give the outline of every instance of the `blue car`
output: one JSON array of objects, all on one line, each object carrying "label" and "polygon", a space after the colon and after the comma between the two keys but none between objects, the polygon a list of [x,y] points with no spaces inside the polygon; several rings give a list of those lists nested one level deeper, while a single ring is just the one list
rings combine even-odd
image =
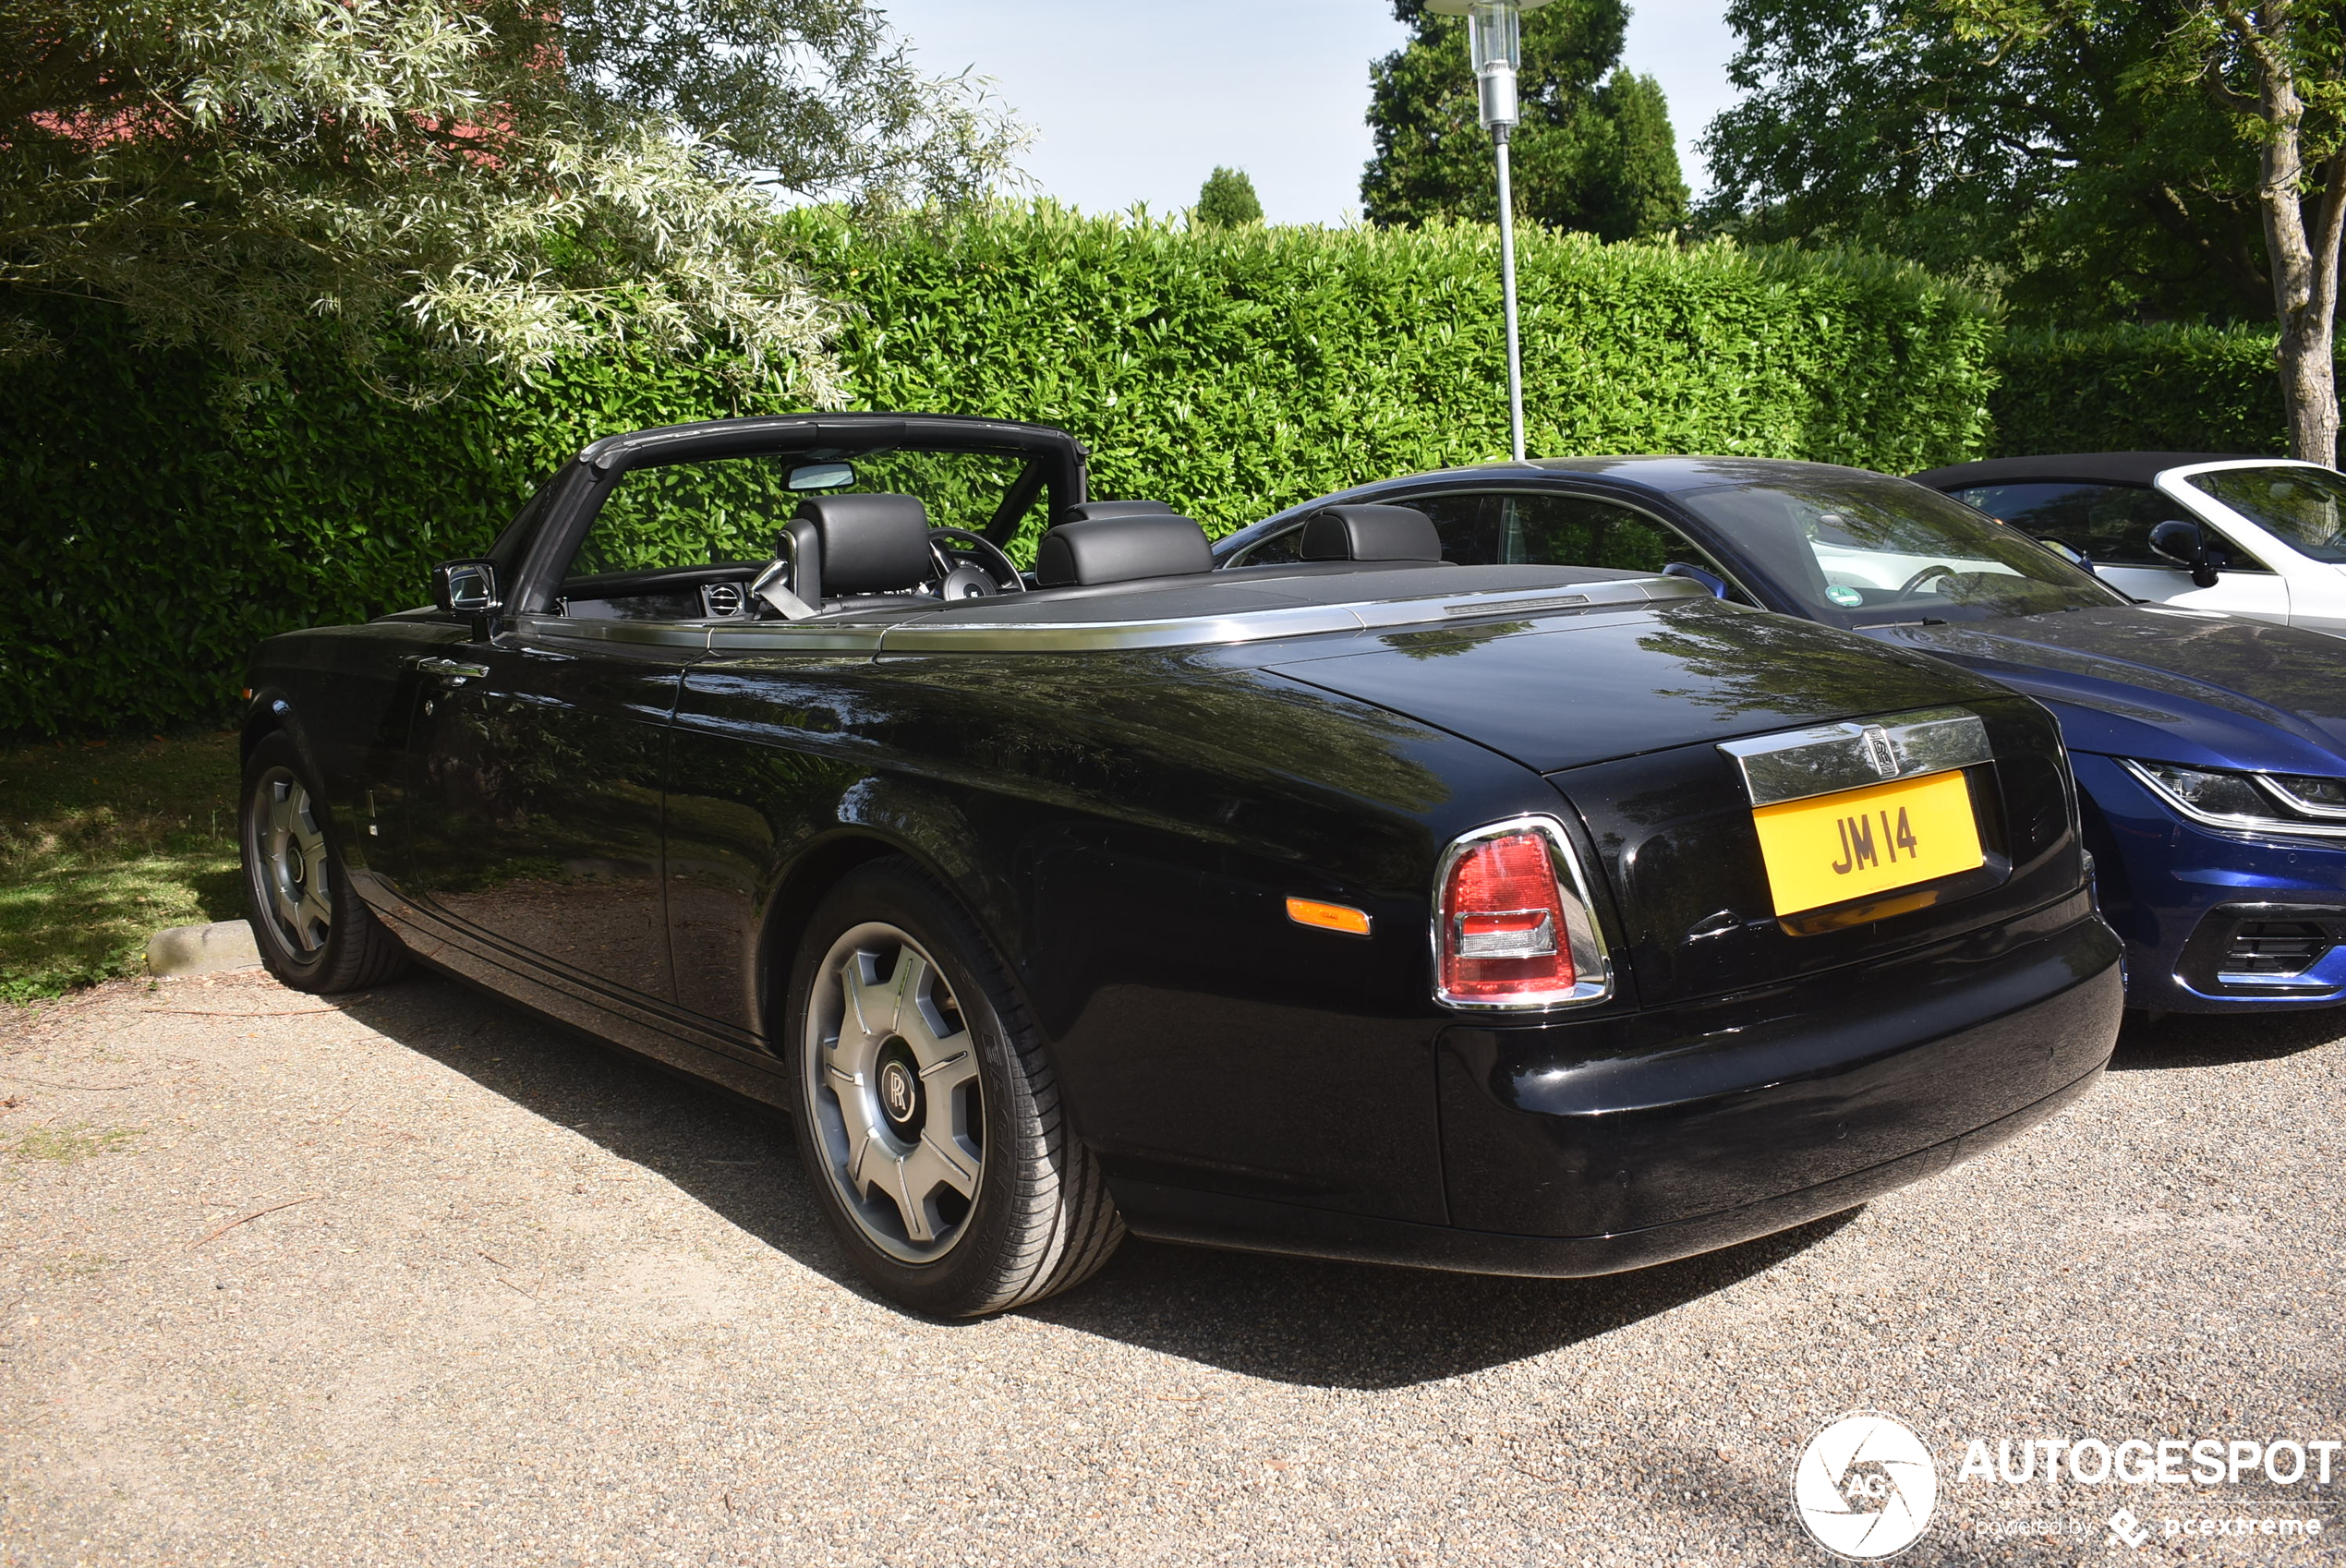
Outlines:
[{"label": "blue car", "polygon": [[2127,945],[2127,1003],[2150,1013],[2309,1008],[2346,1002],[2346,645],[2334,636],[2227,615],[2137,601],[2032,537],[1917,483],[1842,466],[1733,458],[1623,457],[1489,464],[1377,482],[1296,506],[1220,541],[1216,564],[1230,567],[1303,560],[1304,521],[1332,505],[1383,504],[1410,508],[1434,522],[1445,559],[1463,565],[1532,562],[1691,577],[1723,599],[1849,630],[1977,670],[2041,701],[2058,716],[2072,756],[2105,914]]}]

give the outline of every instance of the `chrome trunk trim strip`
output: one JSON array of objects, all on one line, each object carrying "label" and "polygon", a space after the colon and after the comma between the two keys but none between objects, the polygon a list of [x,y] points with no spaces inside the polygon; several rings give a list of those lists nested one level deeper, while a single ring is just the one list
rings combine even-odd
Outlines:
[{"label": "chrome trunk trim strip", "polygon": [[1721,743],[1717,747],[1738,766],[1753,806],[1763,806],[1955,769],[1993,760],[1984,721],[1965,709],[1950,707],[1916,711],[1870,723],[1846,722]]}]

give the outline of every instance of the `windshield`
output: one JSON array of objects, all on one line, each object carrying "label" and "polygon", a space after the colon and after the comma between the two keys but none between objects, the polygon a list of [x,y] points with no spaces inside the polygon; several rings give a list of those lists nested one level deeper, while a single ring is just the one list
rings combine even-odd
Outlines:
[{"label": "windshield", "polygon": [[1975,620],[2128,603],[2127,598],[2025,536],[1944,496],[1904,480],[1855,474],[1829,478],[1716,488],[1679,497],[1816,620],[1848,627],[1903,621]]},{"label": "windshield", "polygon": [[2285,540],[2309,558],[2327,562],[2346,562],[2346,527],[2341,527],[2341,513],[2346,511],[2346,478],[2325,468],[2275,466],[2220,470],[2188,476],[2185,482]]},{"label": "windshield", "polygon": [[982,532],[1006,510],[1032,525],[1023,549],[1031,559],[1033,534],[1039,532],[1040,475],[1022,488],[1034,464],[1021,454],[889,449],[845,455],[796,452],[679,462],[628,469],[604,502],[571,565],[570,577],[692,567],[714,563],[763,561],[774,553],[776,533],[807,496],[825,494],[892,493],[912,495],[923,502],[930,524]]}]

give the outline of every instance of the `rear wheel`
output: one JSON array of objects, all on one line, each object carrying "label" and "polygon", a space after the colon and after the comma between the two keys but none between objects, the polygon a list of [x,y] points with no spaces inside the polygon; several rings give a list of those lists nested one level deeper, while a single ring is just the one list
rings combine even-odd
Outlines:
[{"label": "rear wheel", "polygon": [[943,1317],[973,1316],[1011,1309],[1076,1285],[1106,1262],[1124,1233],[1094,1160],[1067,1128],[1052,1071],[998,960],[961,908],[909,862],[887,860],[854,872],[818,908],[792,971],[785,1035],[799,1092],[800,1146],[827,1216],[865,1278],[898,1303]]},{"label": "rear wheel", "polygon": [[277,980],[295,989],[321,994],[366,988],[395,978],[406,967],[406,951],[354,891],[324,829],[324,812],[290,736],[277,730],[257,744],[246,765],[240,819],[240,841],[253,934],[261,959]]}]

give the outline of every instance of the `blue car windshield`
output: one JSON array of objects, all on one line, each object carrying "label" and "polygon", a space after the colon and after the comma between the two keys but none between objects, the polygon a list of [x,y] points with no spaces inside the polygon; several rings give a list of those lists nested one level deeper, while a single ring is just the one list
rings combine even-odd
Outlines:
[{"label": "blue car windshield", "polygon": [[2130,599],[2026,536],[1942,495],[1901,479],[1851,473],[1826,478],[1723,486],[1677,497],[1815,621],[1849,627],[1905,621],[1978,620],[2126,604]]}]

